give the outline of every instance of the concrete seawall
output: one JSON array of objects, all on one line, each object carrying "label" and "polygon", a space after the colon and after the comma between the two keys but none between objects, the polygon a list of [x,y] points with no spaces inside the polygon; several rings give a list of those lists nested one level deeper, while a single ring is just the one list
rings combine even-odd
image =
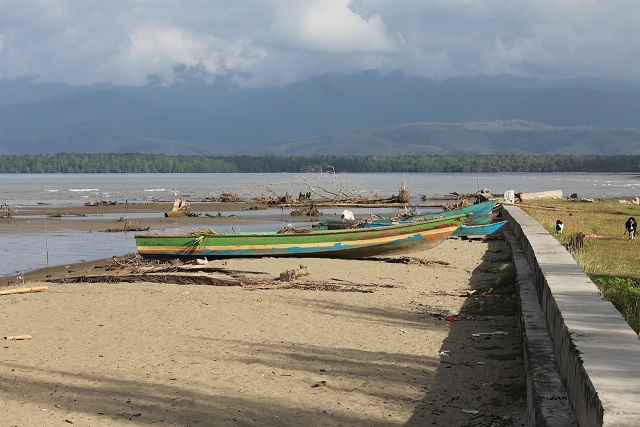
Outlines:
[{"label": "concrete seawall", "polygon": [[640,426],[640,340],[612,304],[601,297],[596,286],[576,263],[570,253],[538,223],[516,206],[507,205],[502,207],[502,215],[509,220],[510,231],[505,232],[512,246],[520,283],[521,322],[525,347],[525,360],[528,370],[529,418],[531,425],[552,426]]}]

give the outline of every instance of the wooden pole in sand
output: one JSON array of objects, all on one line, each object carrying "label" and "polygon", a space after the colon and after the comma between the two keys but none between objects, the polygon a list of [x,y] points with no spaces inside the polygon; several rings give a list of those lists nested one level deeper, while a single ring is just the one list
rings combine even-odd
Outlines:
[{"label": "wooden pole in sand", "polygon": [[46,286],[38,286],[40,287],[20,288],[16,289],[4,290],[0,291],[0,295],[6,295],[24,293],[28,293],[45,291],[49,288]]},{"label": "wooden pole in sand", "polygon": [[45,231],[45,241],[46,259],[46,265],[48,266],[49,259],[48,246],[48,236],[46,222],[44,223]]}]

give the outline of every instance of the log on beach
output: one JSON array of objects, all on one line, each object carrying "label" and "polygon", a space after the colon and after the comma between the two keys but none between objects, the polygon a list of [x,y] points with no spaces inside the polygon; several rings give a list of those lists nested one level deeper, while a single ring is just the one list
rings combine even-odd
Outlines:
[{"label": "log on beach", "polygon": [[32,336],[28,335],[17,335],[13,336],[4,336],[3,339],[7,341],[26,340],[32,339]]},{"label": "log on beach", "polygon": [[546,191],[527,193],[520,193],[519,196],[520,201],[524,202],[533,200],[546,199],[556,199],[563,198],[562,190],[554,190],[550,191]]},{"label": "log on beach", "polygon": [[4,290],[0,291],[0,295],[20,294],[21,293],[29,293],[45,291],[49,288],[46,286],[40,286],[38,287],[20,288],[16,289]]}]

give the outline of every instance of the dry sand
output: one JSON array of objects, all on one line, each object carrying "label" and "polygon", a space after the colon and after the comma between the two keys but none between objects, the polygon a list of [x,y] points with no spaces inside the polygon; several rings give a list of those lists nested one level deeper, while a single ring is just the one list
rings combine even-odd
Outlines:
[{"label": "dry sand", "polygon": [[[48,285],[45,292],[0,296],[0,336],[30,335],[32,339],[0,342],[0,426],[143,426],[161,424],[184,426],[476,426],[509,425],[503,418],[513,417],[515,426],[521,425],[526,409],[522,358],[501,357],[522,351],[516,317],[457,317],[469,299],[432,293],[463,291],[498,278],[497,269],[510,252],[504,240],[480,241],[448,240],[432,250],[410,255],[434,262],[424,265],[393,263],[378,259],[360,260],[272,258],[216,260],[209,264],[227,269],[245,271],[244,277],[274,279],[283,271],[305,265],[311,273],[298,281],[364,285],[374,292],[340,292],[291,289],[248,290],[240,287],[138,283],[55,284],[41,279],[78,275],[105,274],[106,259],[24,275],[24,284],[13,278],[0,283],[0,289]],[[64,221],[64,227],[89,227],[81,221]],[[0,227],[15,227],[19,219],[3,219]],[[495,335],[471,335],[500,331]],[[455,317],[445,320],[447,311]],[[91,227],[104,227],[91,221]]]}]

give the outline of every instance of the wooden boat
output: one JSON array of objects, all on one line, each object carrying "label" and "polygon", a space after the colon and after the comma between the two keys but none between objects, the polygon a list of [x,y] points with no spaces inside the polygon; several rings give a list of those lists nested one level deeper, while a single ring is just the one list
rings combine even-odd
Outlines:
[{"label": "wooden boat", "polygon": [[483,216],[490,215],[494,209],[498,204],[498,200],[490,200],[485,202],[477,203],[462,208],[427,214],[404,217],[399,220],[404,221],[414,221],[416,220],[434,218],[440,216],[449,216],[468,215],[470,219]]},{"label": "wooden boat", "polygon": [[463,215],[468,216],[464,224],[473,225],[481,225],[490,223],[498,213],[493,211],[498,203],[497,199],[484,202],[478,203],[463,208],[427,214],[402,217],[396,220],[390,219],[379,219],[371,220],[357,219],[353,220],[337,219],[327,219],[320,225],[313,227],[318,230],[323,229],[341,229],[362,228],[386,226],[415,221],[433,219],[440,217],[458,216]]},{"label": "wooden boat", "polygon": [[404,253],[433,248],[445,240],[463,223],[465,216],[457,216],[418,221],[381,227],[314,231],[265,232],[225,234],[202,233],[180,234],[139,234],[135,236],[138,253],[145,257],[250,257],[273,256],[318,256],[340,258],[349,258],[398,253]]},{"label": "wooden boat", "polygon": [[461,224],[461,226],[453,232],[451,236],[460,237],[483,237],[495,233],[508,222],[505,220],[482,225],[475,225]]},{"label": "wooden boat", "polygon": [[485,225],[490,223],[497,217],[498,213],[497,211],[493,211],[487,214],[473,215],[469,216],[465,223],[467,225]]}]

